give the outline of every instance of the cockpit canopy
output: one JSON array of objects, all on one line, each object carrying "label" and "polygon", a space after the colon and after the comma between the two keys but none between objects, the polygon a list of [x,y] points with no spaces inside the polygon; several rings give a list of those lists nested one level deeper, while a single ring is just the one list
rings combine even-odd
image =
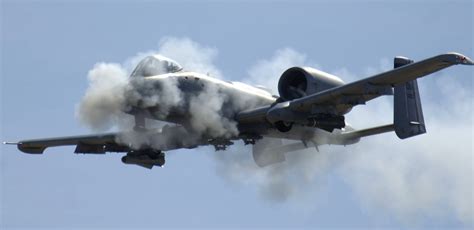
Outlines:
[{"label": "cockpit canopy", "polygon": [[175,61],[166,57],[156,54],[154,55],[148,56],[139,62],[137,66],[131,74],[131,77],[146,77],[158,75],[162,74],[179,72],[184,68]]}]

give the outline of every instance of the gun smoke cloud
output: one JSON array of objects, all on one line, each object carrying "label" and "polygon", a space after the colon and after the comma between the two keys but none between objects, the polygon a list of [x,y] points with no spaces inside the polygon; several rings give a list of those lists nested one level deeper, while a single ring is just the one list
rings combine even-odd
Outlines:
[{"label": "gun smoke cloud", "polygon": [[97,63],[92,70],[90,70],[88,74],[89,86],[81,102],[77,107],[77,111],[76,115],[80,122],[95,130],[104,130],[108,129],[117,123],[122,110],[122,106],[124,99],[124,90],[127,83],[127,79],[128,75],[121,65],[114,63]]},{"label": "gun smoke cloud", "polygon": [[[302,156],[309,161],[323,161],[325,167],[312,163],[298,166],[313,177],[298,187],[304,193],[313,192],[305,188],[308,184],[320,186],[320,181],[330,174],[334,173],[349,185],[357,198],[372,211],[384,210],[390,215],[396,216],[402,222],[413,223],[424,217],[441,218],[449,216],[469,225],[473,224],[473,200],[472,117],[472,88],[457,81],[452,77],[441,73],[420,80],[421,91],[428,133],[408,140],[400,140],[392,133],[365,138],[358,144],[346,147],[328,146],[319,153],[310,149],[303,151]],[[358,106],[348,115],[347,120],[356,128],[369,127],[392,122],[393,116],[393,97],[385,97],[373,101],[364,106]],[[273,63],[290,63],[296,61],[295,57],[306,57],[302,54],[296,56],[295,53],[278,51],[269,61],[260,61],[253,69],[263,73]],[[381,59],[379,67],[367,67],[362,77],[367,77],[375,73],[386,71],[391,68],[388,59]],[[348,83],[359,79],[345,68],[333,72]],[[272,180],[254,180],[267,186]],[[287,182],[295,190],[297,183]],[[444,109],[439,105],[449,105],[449,109]],[[321,167],[319,172],[312,168]],[[284,174],[289,180],[291,175]],[[272,84],[278,83],[275,78]],[[287,200],[295,197],[287,196]],[[299,61],[308,61],[300,58]]]},{"label": "gun smoke cloud", "polygon": [[[97,63],[92,70],[88,72],[89,86],[85,95],[77,107],[76,114],[80,122],[95,131],[103,131],[118,125],[123,128],[132,128],[120,126],[129,116],[122,114],[128,104],[135,105],[139,103],[141,107],[150,107],[158,104],[165,116],[170,107],[179,106],[183,98],[177,86],[177,82],[172,80],[167,81],[163,81],[163,85],[157,90],[152,86],[144,84],[139,80],[134,83],[140,88],[140,92],[132,89],[128,85],[130,73],[137,64],[141,60],[147,56],[159,53],[172,58],[185,66],[186,69],[198,72],[213,74],[212,76],[220,77],[220,71],[211,64],[217,53],[215,49],[204,47],[188,39],[165,38],[160,43],[159,50],[140,53],[135,56],[128,59],[125,64],[113,63]],[[215,89],[209,87],[195,98],[193,102],[201,102],[207,98],[216,98],[201,104],[198,106],[191,103],[192,114],[197,114],[191,119],[200,120],[205,116],[204,112],[211,113],[208,117],[215,119],[195,128],[199,130],[204,130],[208,128],[214,131],[224,132],[228,126],[235,126],[224,120],[218,120],[220,109],[223,103],[222,97],[210,97],[210,95],[218,96],[219,92]],[[218,127],[206,127],[214,124]],[[124,122],[128,125],[132,122]]]},{"label": "gun smoke cloud", "polygon": [[[216,173],[236,185],[250,185],[255,187],[262,198],[277,202],[293,202],[314,208],[324,199],[323,192],[333,189],[327,181],[336,179],[347,186],[347,194],[356,198],[360,206],[373,213],[383,212],[409,225],[427,217],[455,219],[471,227],[474,222],[473,204],[472,111],[472,84],[463,84],[442,72],[419,83],[428,134],[401,141],[392,133],[365,138],[358,144],[344,147],[336,146],[319,146],[319,152],[312,148],[286,154],[286,162],[259,169],[253,161],[250,147],[237,143],[224,152],[212,153],[216,163]],[[121,113],[125,99],[123,96],[131,69],[144,57],[150,54],[158,53],[171,58],[182,64],[186,69],[211,75],[222,79],[222,72],[213,64],[217,56],[217,49],[203,46],[189,39],[168,37],[162,40],[157,50],[141,53],[127,60],[124,64],[110,63],[98,63],[88,72],[89,88],[77,108],[77,116],[80,122],[97,131],[109,129],[113,127],[130,128],[122,125],[131,116]],[[222,118],[222,106],[227,99],[219,95],[219,89],[210,88],[193,98],[190,108],[195,115],[191,119],[196,130],[223,135],[234,135],[237,131],[234,121]],[[242,82],[264,86],[277,94],[276,87],[281,73],[288,68],[297,65],[317,66],[303,54],[289,48],[278,50],[268,59],[258,61],[248,71],[248,75]],[[345,118],[356,128],[363,128],[392,122],[392,97],[386,97],[372,101],[366,105],[357,107]],[[368,67],[363,73],[355,74],[345,69],[333,70],[333,74],[339,76],[346,82],[350,82],[390,68],[388,59],[383,59],[378,67]],[[157,94],[153,97],[149,97],[145,103],[171,105],[179,104],[182,97],[172,84],[165,95]],[[244,103],[236,106],[252,106]]]}]

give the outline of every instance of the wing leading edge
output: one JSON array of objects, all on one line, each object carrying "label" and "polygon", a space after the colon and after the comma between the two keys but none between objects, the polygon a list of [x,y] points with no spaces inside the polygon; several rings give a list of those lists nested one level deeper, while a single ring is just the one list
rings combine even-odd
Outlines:
[{"label": "wing leading edge", "polygon": [[[104,150],[107,148],[103,146],[110,146],[109,149],[113,146],[118,146],[115,141],[116,133],[109,133],[111,134],[93,135],[74,136],[51,138],[39,139],[23,140],[17,143],[17,146],[19,150],[25,153],[36,154],[42,154],[46,148],[50,147],[65,146],[76,145],[77,147],[75,153],[87,153],[85,148],[85,146],[100,146]],[[98,153],[97,147],[94,151],[94,153]],[[106,153],[103,150],[102,153]],[[84,152],[79,152],[82,150]]]},{"label": "wing leading edge", "polygon": [[208,139],[198,137],[193,133],[188,132],[183,126],[164,126],[161,130],[153,129],[140,131],[120,132],[94,135],[74,136],[49,138],[39,139],[23,140],[16,143],[19,150],[26,153],[35,154],[42,154],[47,147],[68,146],[76,146],[75,153],[95,153],[118,152],[128,152],[151,148],[164,151],[173,150],[183,148],[193,148],[202,145],[210,144]]},{"label": "wing leading edge", "polygon": [[147,130],[127,132],[121,132],[95,135],[75,136],[39,139],[23,140],[16,143],[12,143],[4,142],[4,144],[16,144],[19,150],[25,153],[34,154],[42,154],[48,147],[69,146],[76,146],[74,153],[95,154],[104,154],[107,152],[124,152],[127,154],[122,157],[122,162],[126,164],[134,164],[150,169],[154,166],[163,166],[165,162],[165,155],[163,151],[185,148],[194,148],[202,145],[206,145],[210,144],[208,139],[198,138],[192,133],[187,132],[182,126],[165,126],[160,130]]}]

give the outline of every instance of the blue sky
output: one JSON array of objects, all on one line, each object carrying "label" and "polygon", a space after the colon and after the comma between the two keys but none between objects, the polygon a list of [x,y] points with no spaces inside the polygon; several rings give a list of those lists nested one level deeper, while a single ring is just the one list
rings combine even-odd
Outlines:
[{"label": "blue sky", "polygon": [[[324,173],[317,173],[316,182],[304,187],[304,195],[284,201],[272,201],[264,197],[257,182],[229,179],[218,157],[212,148],[173,151],[168,155],[166,168],[149,170],[121,164],[119,154],[97,155],[74,155],[72,147],[50,149],[42,156],[23,155],[13,146],[1,146],[1,212],[0,227],[5,228],[68,227],[73,228],[100,227],[186,227],[255,227],[347,228],[356,227],[473,227],[472,166],[472,68],[456,66],[420,81],[423,101],[427,104],[425,114],[428,124],[428,134],[402,142],[392,134],[387,134],[354,148],[335,148],[340,154],[325,158]],[[84,134],[92,132],[80,125],[75,116],[75,108],[87,88],[87,72],[100,61],[122,63],[139,52],[159,49],[159,41],[166,37],[186,38],[218,52],[213,63],[226,79],[237,80],[247,79],[252,68],[276,56],[278,50],[289,48],[304,56],[305,63],[313,64],[325,71],[342,74],[345,81],[358,79],[385,68],[393,56],[404,55],[417,60],[449,51],[456,51],[473,57],[473,1],[266,1],[204,2],[138,1],[101,2],[75,1],[68,3],[56,1],[1,1],[1,139],[12,141],[31,138]],[[363,125],[381,120],[390,121],[390,99],[366,105],[376,109],[356,108],[351,116],[355,124]],[[453,189],[438,193],[430,189],[431,199],[413,208],[409,199],[390,193],[400,188],[409,194],[424,194],[425,187],[417,185],[428,180],[428,188],[447,188],[453,180]],[[442,161],[433,160],[437,154],[410,154],[411,147],[430,145],[435,149],[453,146],[444,152]],[[356,158],[360,154],[385,146],[398,152],[385,158]],[[398,186],[378,186],[397,177],[398,172],[404,176]],[[378,163],[394,172],[375,178],[380,169],[370,167]],[[375,190],[360,189],[371,184],[372,179]],[[331,153],[332,147],[326,146],[321,149]],[[461,129],[445,131],[447,126]],[[392,161],[396,168],[383,164]],[[385,196],[382,201],[369,198]],[[458,185],[459,177],[467,178]],[[439,176],[443,181],[431,179]],[[455,122],[450,126],[441,124]]]}]

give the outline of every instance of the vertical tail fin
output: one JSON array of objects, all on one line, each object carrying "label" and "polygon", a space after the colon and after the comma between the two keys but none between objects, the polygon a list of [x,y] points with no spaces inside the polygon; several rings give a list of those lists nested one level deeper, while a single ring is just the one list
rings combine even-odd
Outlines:
[{"label": "vertical tail fin", "polygon": [[[413,80],[394,87],[394,128],[397,135],[400,139],[403,139],[422,134],[426,132],[421,102],[419,92],[417,81]],[[394,60],[394,68],[395,68],[412,63],[414,61],[403,57],[396,57]]]}]

